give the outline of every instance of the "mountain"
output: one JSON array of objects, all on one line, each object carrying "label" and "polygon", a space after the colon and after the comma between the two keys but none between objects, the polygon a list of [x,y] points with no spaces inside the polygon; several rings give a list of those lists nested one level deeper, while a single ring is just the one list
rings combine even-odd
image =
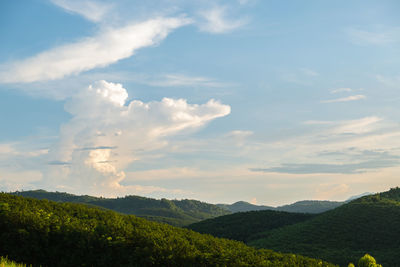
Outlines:
[{"label": "mountain", "polygon": [[254,211],[265,210],[271,210],[275,209],[274,207],[266,206],[260,206],[248,203],[248,202],[243,201],[239,201],[232,204],[216,204],[217,206],[221,208],[229,211],[233,213],[238,212]]},{"label": "mountain", "polygon": [[7,256],[14,261],[27,263],[36,266],[139,266],[278,266],[336,266],[329,263],[318,260],[292,254],[277,253],[270,250],[251,248],[240,242],[212,237],[194,232],[190,230],[150,221],[131,215],[125,215],[109,210],[103,210],[93,206],[74,203],[61,203],[52,201],[27,198],[4,193],[0,193],[0,256]]},{"label": "mountain", "polygon": [[345,201],[339,201],[317,200],[308,200],[298,201],[294,203],[286,205],[276,207],[260,205],[256,205],[243,201],[239,201],[232,204],[217,204],[217,206],[233,213],[238,212],[256,211],[263,210],[271,210],[291,212],[302,213],[321,213],[338,207],[346,203],[364,196],[373,194],[367,192],[362,194],[351,197]]},{"label": "mountain", "polygon": [[335,208],[340,206],[344,204],[344,202],[329,201],[311,200],[306,200],[302,201],[299,201],[289,205],[280,206],[276,208],[276,210],[281,211],[291,212],[302,213],[321,213]]},{"label": "mountain", "polygon": [[267,230],[256,238],[247,243],[258,248],[268,248],[283,252],[303,254],[312,257],[317,255],[325,260],[343,265],[351,261],[354,262],[365,253],[371,254],[384,266],[400,266],[399,258],[400,244],[400,188],[394,188],[389,191],[356,199],[335,209],[325,212],[305,221],[275,229]]},{"label": "mountain", "polygon": [[315,215],[311,214],[282,212],[282,211],[265,210],[263,211],[259,211],[239,212],[229,215],[221,216],[216,218],[204,220],[187,226],[187,228],[191,229],[197,232],[210,234],[214,236],[247,242],[257,238],[257,234],[270,230],[297,223],[313,218]]},{"label": "mountain", "polygon": [[81,203],[100,207],[113,210],[122,213],[136,215],[154,221],[167,223],[176,226],[183,226],[206,219],[228,214],[229,212],[215,205],[202,202],[195,200],[172,200],[162,199],[160,200],[137,196],[128,196],[121,198],[107,198],[88,196],[79,196],[71,194],[59,192],[48,192],[44,190],[33,190],[31,191],[14,192],[10,194],[39,199],[45,199],[60,202],[66,202]]},{"label": "mountain", "polygon": [[271,210],[291,212],[304,213],[321,213],[328,210],[333,209],[345,203],[345,202],[328,201],[310,200],[305,200],[303,201],[299,201],[292,204],[275,207],[270,206],[256,205],[243,201],[239,201],[232,204],[217,204],[217,206],[233,213],[238,212],[256,211],[265,210]]}]

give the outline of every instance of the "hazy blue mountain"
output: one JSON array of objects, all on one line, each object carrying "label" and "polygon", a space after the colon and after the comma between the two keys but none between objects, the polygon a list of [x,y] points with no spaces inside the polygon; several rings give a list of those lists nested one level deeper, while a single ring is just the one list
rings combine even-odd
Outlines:
[{"label": "hazy blue mountain", "polygon": [[215,204],[219,207],[234,213],[237,212],[257,211],[262,210],[272,210],[276,208],[270,206],[256,205],[243,201],[239,201],[232,204]]},{"label": "hazy blue mountain", "polygon": [[344,202],[329,201],[309,200],[305,200],[303,201],[299,201],[289,205],[280,206],[276,208],[276,210],[281,211],[300,213],[321,213],[335,208],[340,206],[344,204]]}]

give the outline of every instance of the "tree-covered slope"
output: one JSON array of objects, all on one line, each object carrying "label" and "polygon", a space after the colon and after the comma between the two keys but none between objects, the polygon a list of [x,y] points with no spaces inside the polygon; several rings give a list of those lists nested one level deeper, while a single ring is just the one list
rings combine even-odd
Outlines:
[{"label": "tree-covered slope", "polygon": [[400,189],[396,188],[384,193],[364,197],[356,200],[303,222],[268,231],[257,239],[249,242],[250,245],[286,252],[303,254],[311,257],[317,255],[323,259],[343,265],[349,262],[356,262],[356,260],[366,253],[373,255],[383,266],[400,266],[399,256],[400,250]]},{"label": "tree-covered slope", "polygon": [[195,200],[172,200],[162,199],[160,200],[137,196],[128,196],[121,198],[101,198],[90,196],[79,196],[71,194],[59,192],[48,192],[44,190],[34,190],[32,191],[26,191],[11,193],[16,195],[41,199],[46,199],[59,202],[68,202],[81,203],[98,206],[119,212],[139,216],[154,221],[162,222],[177,226],[181,226],[200,221],[206,219],[228,214],[231,213],[230,212],[211,204],[206,203]]},{"label": "tree-covered slope", "polygon": [[316,215],[297,213],[292,213],[277,211],[266,210],[264,211],[260,211],[240,212],[211,219],[209,219],[186,226],[188,228],[201,233],[206,233],[214,236],[232,239],[247,242],[256,238],[258,233],[301,222],[314,217]]},{"label": "tree-covered slope", "polygon": [[209,235],[200,234],[189,230],[149,221],[130,215],[125,215],[80,204],[70,203],[57,203],[52,201],[27,198],[0,193],[0,256],[8,255],[9,259],[30,264],[46,266],[334,266],[322,261],[289,254],[282,254],[263,249],[259,250],[247,246],[240,242],[216,238]]}]

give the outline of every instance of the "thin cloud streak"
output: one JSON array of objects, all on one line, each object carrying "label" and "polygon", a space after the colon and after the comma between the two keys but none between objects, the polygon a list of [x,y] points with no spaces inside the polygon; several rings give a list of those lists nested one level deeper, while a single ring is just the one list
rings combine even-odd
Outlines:
[{"label": "thin cloud streak", "polygon": [[328,100],[321,101],[321,103],[329,103],[344,102],[355,101],[363,99],[367,98],[366,97],[365,95],[354,95],[352,96],[351,96],[340,98]]}]

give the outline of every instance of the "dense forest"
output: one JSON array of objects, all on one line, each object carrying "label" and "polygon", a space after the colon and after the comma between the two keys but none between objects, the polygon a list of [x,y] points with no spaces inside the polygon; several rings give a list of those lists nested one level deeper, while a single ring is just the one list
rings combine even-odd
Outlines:
[{"label": "dense forest", "polygon": [[241,242],[217,238],[188,230],[150,221],[131,215],[126,215],[81,204],[71,203],[59,203],[51,201],[28,198],[0,193],[0,256],[6,256],[15,261],[29,264],[47,266],[336,266],[329,263],[318,260],[292,254],[283,254],[264,249],[256,249],[247,246]]},{"label": "dense forest", "polygon": [[186,226],[188,228],[201,233],[206,233],[215,236],[247,242],[258,238],[257,234],[265,231],[270,230],[304,221],[316,216],[312,214],[292,213],[278,211],[266,210],[264,211],[259,211],[241,212],[206,220]]},{"label": "dense forest", "polygon": [[228,214],[230,214],[230,212],[214,205],[194,200],[171,200],[163,199],[159,200],[155,199],[137,196],[128,196],[121,198],[102,198],[90,196],[79,196],[71,194],[59,192],[48,192],[44,190],[34,190],[30,191],[15,192],[11,194],[39,199],[46,199],[59,202],[66,202],[81,203],[100,207],[113,210],[121,213],[134,215],[154,221],[167,223],[176,226],[183,226],[206,219]]},{"label": "dense forest", "polygon": [[366,253],[370,253],[384,266],[400,266],[399,260],[400,242],[400,188],[390,189],[390,191],[360,198],[333,210],[321,214],[309,220],[303,222],[264,232],[258,239],[250,241],[249,244],[259,248],[264,247],[284,252],[299,253],[312,257],[317,255],[322,259],[344,265],[350,261],[355,262],[357,258]]}]

